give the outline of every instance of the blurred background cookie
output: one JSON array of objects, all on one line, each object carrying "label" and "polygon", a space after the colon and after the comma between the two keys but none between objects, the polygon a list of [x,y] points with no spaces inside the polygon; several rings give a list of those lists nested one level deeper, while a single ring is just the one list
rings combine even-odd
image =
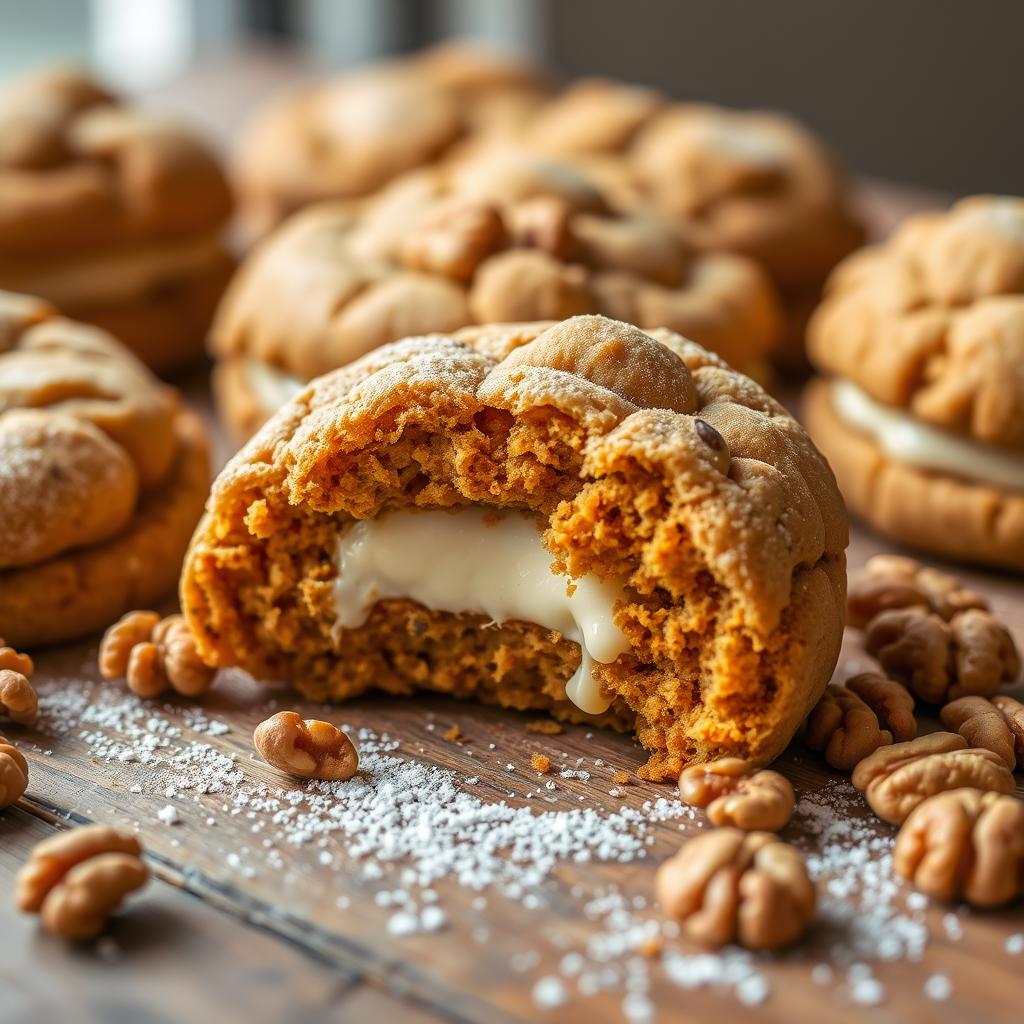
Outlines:
[{"label": "blurred background cookie", "polygon": [[163,373],[195,360],[201,354],[209,319],[233,266],[221,238],[231,206],[227,184],[213,155],[188,129],[125,104],[84,75],[67,69],[36,73],[6,86],[0,93],[0,288],[37,295],[59,306],[68,315],[107,329],[152,367]]},{"label": "blurred background cookie", "polygon": [[405,176],[357,211],[345,204],[318,205],[297,215],[247,258],[226,295],[211,336],[218,360],[217,391],[224,416],[244,437],[304,381],[349,362],[376,347],[404,336],[445,332],[476,323],[555,320],[590,311],[679,332],[712,349],[737,366],[758,374],[779,338],[781,318],[770,281],[754,260],[728,253],[703,253],[690,247],[650,209],[619,207],[596,179],[575,163],[504,145],[492,145],[441,166]]},{"label": "blurred background cookie", "polygon": [[31,647],[85,635],[104,627],[126,611],[164,597],[174,586],[188,539],[201,512],[209,484],[207,439],[199,419],[181,404],[176,392],[157,381],[146,367],[104,331],[59,317],[48,304],[27,296],[0,292],[0,632],[12,646]]},{"label": "blurred background cookie", "polygon": [[961,200],[949,212],[920,215],[907,221],[889,242],[855,254],[838,268],[809,330],[810,353],[817,367],[830,378],[813,381],[807,394],[806,415],[811,432],[833,465],[847,501],[860,516],[894,539],[951,557],[1024,571],[1024,199],[982,196]]},{"label": "blurred background cookie", "polygon": [[400,60],[381,62],[300,88],[271,102],[255,115],[244,136],[237,155],[237,180],[247,238],[259,237],[291,212],[318,200],[360,198],[381,189],[399,174],[431,163],[468,134],[517,124],[547,92],[547,79],[523,61],[467,44],[449,43]]}]

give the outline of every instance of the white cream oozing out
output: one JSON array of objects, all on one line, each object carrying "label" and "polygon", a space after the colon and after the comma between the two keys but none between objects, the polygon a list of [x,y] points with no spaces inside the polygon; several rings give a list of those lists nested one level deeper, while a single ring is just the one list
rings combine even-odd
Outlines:
[{"label": "white cream oozing out", "polygon": [[894,460],[923,469],[938,471],[1003,488],[1024,491],[1024,458],[960,437],[879,403],[850,381],[841,379],[832,383],[832,403],[837,414],[847,425],[869,436]]},{"label": "white cream oozing out", "polygon": [[594,663],[611,663],[631,646],[612,618],[616,601],[622,597],[622,585],[588,575],[572,581],[551,571],[552,555],[546,550],[534,522],[521,513],[509,513],[495,519],[495,510],[473,505],[456,511],[397,511],[355,523],[340,536],[337,551],[338,574],[334,586],[336,629],[362,626],[378,599],[410,599],[432,610],[460,614],[481,614],[498,624],[513,620],[539,624],[580,645],[581,665],[566,684],[566,697],[587,714],[600,714],[611,705],[593,674]]}]

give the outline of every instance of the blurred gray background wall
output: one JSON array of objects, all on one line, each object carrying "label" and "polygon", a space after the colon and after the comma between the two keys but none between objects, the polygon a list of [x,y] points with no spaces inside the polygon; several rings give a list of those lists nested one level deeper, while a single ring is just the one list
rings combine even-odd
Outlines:
[{"label": "blurred gray background wall", "polygon": [[655,86],[678,98],[788,110],[808,122],[854,167],[864,173],[957,192],[996,191],[1024,194],[1024,0],[0,0],[0,74],[8,74],[48,59],[87,61],[120,84],[145,88],[182,76],[193,61],[215,61],[223,52],[276,46],[298,53],[302,61],[320,69],[347,66],[377,55],[403,52],[452,35],[469,35],[537,58],[563,77],[600,73]]}]

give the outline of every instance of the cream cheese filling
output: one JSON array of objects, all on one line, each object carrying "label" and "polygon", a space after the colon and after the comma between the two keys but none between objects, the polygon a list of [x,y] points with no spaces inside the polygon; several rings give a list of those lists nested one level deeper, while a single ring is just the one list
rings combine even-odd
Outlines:
[{"label": "cream cheese filling", "polygon": [[295,397],[305,386],[301,380],[265,363],[255,359],[245,359],[242,364],[246,382],[255,401],[268,416]]},{"label": "cream cheese filling", "polygon": [[224,247],[217,232],[176,242],[130,247],[103,254],[90,253],[66,262],[35,266],[30,264],[0,269],[0,287],[41,296],[59,307],[76,308],[103,307],[136,300],[155,287],[201,274],[220,257]]},{"label": "cream cheese filling", "polygon": [[520,512],[495,517],[495,510],[475,505],[454,511],[396,511],[353,524],[339,538],[336,555],[338,574],[333,588],[337,630],[363,625],[375,603],[381,599],[411,599],[434,611],[485,615],[496,625],[513,620],[539,624],[580,645],[581,665],[566,683],[565,696],[587,714],[600,714],[610,706],[611,699],[603,693],[593,673],[594,663],[610,664],[631,645],[614,621],[614,607],[623,594],[622,585],[589,575],[573,580],[552,571],[553,556],[546,550],[534,522]]},{"label": "cream cheese filling", "polygon": [[838,379],[832,382],[831,394],[833,407],[840,419],[849,426],[869,436],[894,460],[923,469],[942,472],[998,487],[1024,491],[1024,458],[955,435],[876,401],[849,380]]}]

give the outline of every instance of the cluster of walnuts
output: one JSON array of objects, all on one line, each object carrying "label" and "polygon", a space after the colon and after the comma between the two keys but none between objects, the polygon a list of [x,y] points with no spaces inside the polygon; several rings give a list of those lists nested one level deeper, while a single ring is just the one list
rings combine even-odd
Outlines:
[{"label": "cluster of walnuts", "polygon": [[[55,935],[72,941],[88,940],[99,934],[126,896],[144,885],[150,875],[137,837],[100,824],[74,829],[37,844],[17,878],[16,903],[22,912],[39,914],[44,927]],[[206,692],[216,672],[200,660],[190,628],[181,614],[164,618],[152,611],[133,611],[109,628],[100,642],[99,670],[106,679],[124,677],[130,690],[142,698],[155,698],[170,689],[186,697]],[[281,712],[258,726],[253,737],[256,748],[273,767],[301,778],[333,781],[351,778],[358,771],[359,753],[346,733],[327,722],[302,720],[295,712]],[[34,669],[31,659],[0,642],[0,713],[21,724],[33,720],[39,703],[28,679]],[[28,786],[28,768],[24,756],[0,734],[0,809],[18,801]]]},{"label": "cluster of walnuts", "polygon": [[[853,676],[844,686],[830,685],[806,722],[805,742],[835,768],[852,771],[852,780],[880,819],[901,826],[895,850],[895,869],[927,894],[942,898],[962,897],[978,906],[995,906],[1024,892],[1024,803],[1014,798],[1014,769],[1024,767],[1024,704],[997,691],[1018,679],[1022,661],[1009,630],[991,613],[986,599],[951,576],[904,557],[880,556],[869,560],[862,574],[851,582],[848,598],[848,624],[863,631],[865,646],[882,670]],[[937,707],[944,731],[917,736],[915,702]]]},{"label": "cluster of walnuts", "polygon": [[[1024,767],[1024,704],[997,691],[1018,678],[1022,664],[1010,632],[991,612],[985,599],[950,576],[903,557],[881,556],[871,560],[849,588],[848,623],[864,633],[866,649],[878,660],[879,670],[859,673],[842,685],[830,684],[806,722],[805,743],[834,767],[848,772],[879,819],[901,826],[894,852],[895,869],[924,893],[938,899],[964,899],[978,907],[997,907],[1024,893],[1024,802],[1015,798],[1014,769]],[[743,760],[729,758],[685,769],[678,784],[683,802],[706,809],[709,821],[719,827],[692,840],[658,870],[657,892],[664,911],[679,919],[687,936],[708,946],[737,942],[751,949],[773,949],[797,940],[814,914],[815,893],[799,851],[773,835],[788,823],[795,803],[792,785],[776,771],[754,771]],[[916,702],[937,706],[944,731],[918,736]]]}]

